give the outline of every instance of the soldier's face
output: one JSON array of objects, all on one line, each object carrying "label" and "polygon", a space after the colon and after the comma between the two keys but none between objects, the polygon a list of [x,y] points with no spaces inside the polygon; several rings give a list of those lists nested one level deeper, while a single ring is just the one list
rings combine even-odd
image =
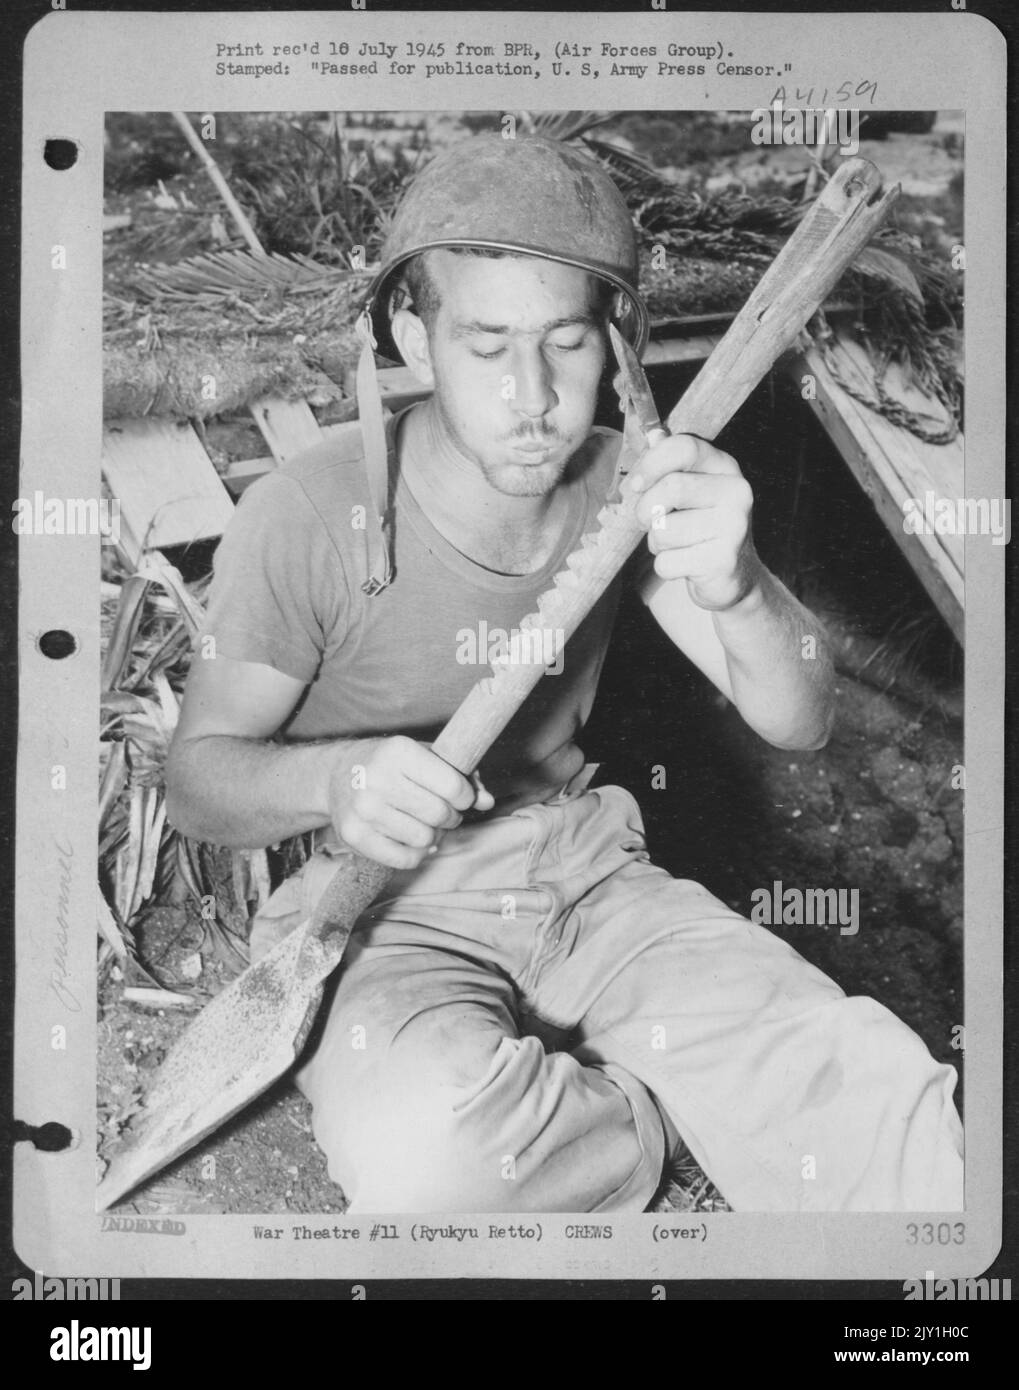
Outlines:
[{"label": "soldier's face", "polygon": [[433,251],[428,264],[440,298],[440,306],[427,338],[439,422],[459,452],[476,464],[489,484],[504,495],[541,496],[556,487],[571,457],[588,436],[594,419],[597,389],[605,358],[605,326],[595,308],[595,285],[586,271],[531,257],[484,258]]}]

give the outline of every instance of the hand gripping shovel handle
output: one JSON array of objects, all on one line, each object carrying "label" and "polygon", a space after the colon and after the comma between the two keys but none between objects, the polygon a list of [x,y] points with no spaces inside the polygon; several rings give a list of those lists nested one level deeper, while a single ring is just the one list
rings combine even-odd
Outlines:
[{"label": "hand gripping shovel handle", "polygon": [[[880,197],[881,177],[874,165],[860,158],[845,161],[806,214],[667,420],[668,431],[713,439],[795,339],[884,220],[899,193],[897,186]],[[635,517],[637,496],[624,487],[622,500],[601,509],[599,530],[585,536],[537,603],[537,612],[524,618],[505,663],[473,688],[432,745],[435,752],[466,775],[473,771],[568,639],[600,597],[645,533]],[[384,889],[393,871],[355,855],[357,862],[340,871],[326,888],[309,924],[306,947],[325,969],[334,953],[329,940],[338,933],[345,939],[357,901],[365,909]],[[540,642],[527,639],[527,629],[539,629]]]}]

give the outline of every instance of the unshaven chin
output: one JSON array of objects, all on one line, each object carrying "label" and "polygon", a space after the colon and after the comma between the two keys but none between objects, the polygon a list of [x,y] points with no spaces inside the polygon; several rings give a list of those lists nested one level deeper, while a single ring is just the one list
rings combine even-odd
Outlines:
[{"label": "unshaven chin", "polygon": [[518,497],[540,497],[552,492],[559,485],[568,466],[570,455],[566,455],[564,459],[532,464],[495,464],[478,460],[477,466],[488,485],[503,495]]},{"label": "unshaven chin", "polygon": [[[491,452],[496,457],[479,457],[461,438],[440,396],[437,392],[432,401],[434,408],[431,433],[441,452],[450,453],[477,471],[493,490],[507,497],[541,497],[553,492],[562,480],[572,457],[584,439],[564,441],[558,430],[533,426],[519,427],[504,438],[493,440]],[[543,458],[537,451],[533,462],[522,455],[518,461],[513,458],[514,449],[525,451],[532,447],[539,451],[542,447],[552,450],[551,457]]]}]

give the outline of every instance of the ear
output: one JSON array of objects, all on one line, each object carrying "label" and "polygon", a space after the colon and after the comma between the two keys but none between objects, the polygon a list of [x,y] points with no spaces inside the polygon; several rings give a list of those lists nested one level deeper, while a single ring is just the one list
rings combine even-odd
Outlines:
[{"label": "ear", "polygon": [[393,339],[406,365],[423,385],[434,386],[434,377],[427,331],[421,318],[406,308],[400,308],[392,317],[390,328]]}]

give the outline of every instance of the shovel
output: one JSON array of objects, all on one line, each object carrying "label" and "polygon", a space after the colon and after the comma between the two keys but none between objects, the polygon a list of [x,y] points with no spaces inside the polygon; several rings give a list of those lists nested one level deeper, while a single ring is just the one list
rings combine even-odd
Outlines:
[{"label": "shovel", "polygon": [[[355,853],[345,856],[309,919],[210,1001],[168,1054],[149,1088],[138,1128],[112,1162],[97,1191],[97,1209],[104,1210],[243,1109],[288,1069],[300,1054],[321,1002],[325,981],[339,964],[354,925],[386,888],[393,871]],[[898,195],[898,186],[881,196],[881,176],[873,165],[860,158],[845,161],[801,221],[667,421],[667,430],[713,439],[795,339],[884,220]],[[620,500],[604,507],[598,517],[600,529],[585,536],[537,603],[537,612],[526,617],[505,662],[473,688],[431,747],[439,756],[469,776],[591,608],[646,533],[634,516],[638,497],[623,483]],[[555,655],[529,659],[528,628],[555,635]]]}]

